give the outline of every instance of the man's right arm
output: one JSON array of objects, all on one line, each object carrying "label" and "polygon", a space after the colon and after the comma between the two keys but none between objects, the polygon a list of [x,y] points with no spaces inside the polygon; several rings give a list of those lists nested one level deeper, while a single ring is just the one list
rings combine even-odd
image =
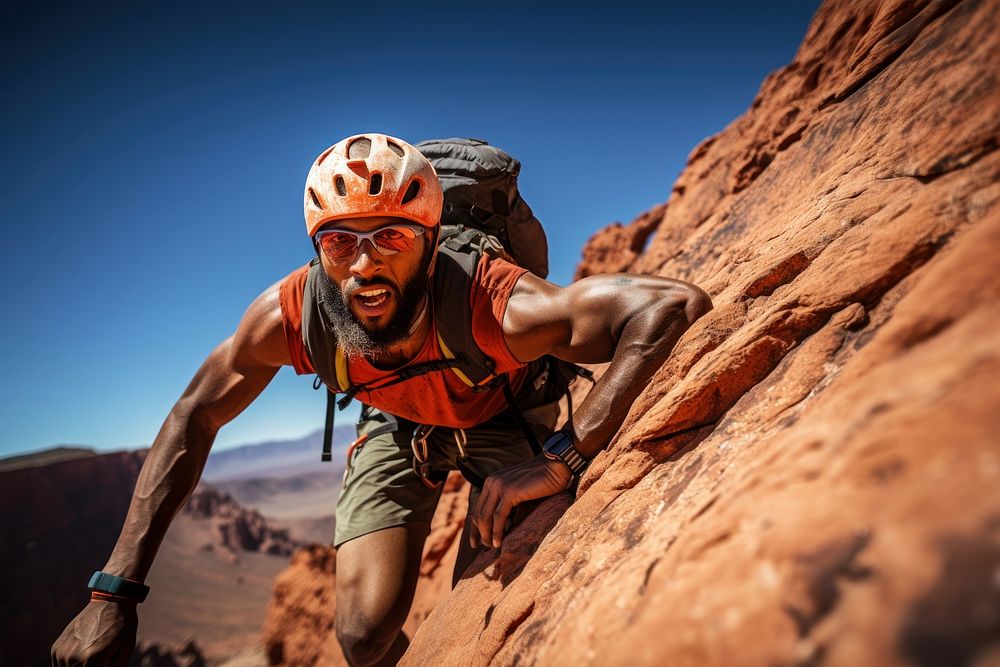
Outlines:
[{"label": "man's right arm", "polygon": [[125,524],[118,541],[103,571],[126,578],[143,581],[148,573],[155,555],[172,519],[196,487],[218,430],[242,412],[262,391],[282,366],[291,363],[282,325],[278,288],[280,281],[264,291],[247,309],[235,333],[217,346],[203,363],[161,427],[141,470]]},{"label": "man's right arm", "polygon": [[[218,430],[244,410],[262,391],[282,365],[291,365],[279,300],[280,280],[258,296],[244,314],[235,333],[217,346],[203,363],[163,424],[144,462],[120,537],[103,571],[107,573],[141,582],[145,580],[170,523],[197,485]],[[89,609],[106,603],[94,602],[72,622],[53,647],[53,664],[96,657],[106,650],[131,652],[132,646],[103,647],[102,635],[110,640],[100,623],[84,622]],[[104,618],[99,609],[93,612]]]}]

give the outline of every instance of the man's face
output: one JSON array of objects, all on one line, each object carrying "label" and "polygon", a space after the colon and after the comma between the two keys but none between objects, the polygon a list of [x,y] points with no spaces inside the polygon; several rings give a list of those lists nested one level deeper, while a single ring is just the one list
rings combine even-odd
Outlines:
[{"label": "man's face", "polygon": [[[320,276],[321,308],[333,327],[338,339],[338,344],[346,354],[371,356],[387,352],[389,347],[406,339],[427,291],[427,271],[430,261],[431,229],[415,238],[412,249],[389,255],[380,254],[367,239],[347,257],[333,261],[321,250],[319,254],[325,271]],[[413,224],[400,218],[373,217],[337,220],[325,225],[323,229],[334,228],[367,233],[391,224]]]}]

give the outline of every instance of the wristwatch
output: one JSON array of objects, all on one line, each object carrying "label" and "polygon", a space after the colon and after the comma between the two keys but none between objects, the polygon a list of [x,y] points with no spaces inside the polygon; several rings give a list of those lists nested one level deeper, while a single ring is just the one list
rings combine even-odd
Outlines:
[{"label": "wristwatch", "polygon": [[129,598],[141,602],[145,600],[149,592],[149,587],[143,584],[117,576],[98,571],[92,575],[87,587],[92,591],[96,591],[116,596]]},{"label": "wristwatch", "polygon": [[546,442],[543,448],[543,455],[547,458],[560,461],[567,465],[576,477],[582,474],[589,464],[589,460],[583,458],[573,445],[573,438],[566,432],[561,430],[555,432]]}]

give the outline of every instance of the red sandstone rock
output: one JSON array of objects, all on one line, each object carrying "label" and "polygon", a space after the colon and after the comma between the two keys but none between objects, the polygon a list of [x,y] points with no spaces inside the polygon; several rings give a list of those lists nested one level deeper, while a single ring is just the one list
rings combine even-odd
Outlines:
[{"label": "red sandstone rock", "polygon": [[[277,577],[263,632],[263,638],[269,663],[275,665],[292,665],[313,664],[326,666],[346,665],[334,633],[335,601],[335,548],[312,544],[293,554],[289,567]],[[466,512],[469,487],[459,474],[452,474],[447,481],[431,525],[431,531],[425,544],[420,576],[413,604],[404,630],[410,637],[450,590],[453,569]]]},{"label": "red sandstone rock", "polygon": [[893,665],[998,664],[1000,660],[1000,351],[1000,91],[1000,2],[842,0],[822,4],[793,63],[767,77],[748,112],[694,150],[665,208],[595,235],[577,275],[626,270],[690,279],[712,293],[716,309],[694,325],[637,403],[613,446],[593,463],[572,505],[566,495],[551,499],[506,539],[499,553],[486,554],[418,630],[403,665]]},{"label": "red sandstone rock", "polygon": [[[639,399],[614,443],[592,463],[574,502],[566,493],[546,501],[494,551],[481,557],[417,631],[404,665],[897,665],[1000,664],[1000,388],[1000,275],[1000,91],[1000,2],[971,0],[840,0],[822,4],[793,63],[767,77],[748,112],[694,150],[668,201],[625,226],[616,224],[596,234],[585,250],[578,277],[611,271],[645,272],[692,280],[712,293],[716,308],[691,329]],[[291,625],[271,631],[279,641],[295,632],[289,599],[307,598],[315,576],[302,569],[303,582],[276,589],[274,616]],[[282,655],[285,661],[332,664],[336,645],[329,637],[320,652],[313,639]],[[329,634],[330,617],[309,610],[306,623]],[[446,569],[429,562],[432,577]]]},{"label": "red sandstone rock", "polygon": [[657,227],[662,222],[666,209],[666,204],[661,204],[642,214],[626,227],[619,223],[615,223],[597,232],[583,250],[583,258],[576,272],[575,280],[597,273],[611,273],[628,271],[645,248],[646,244]]}]

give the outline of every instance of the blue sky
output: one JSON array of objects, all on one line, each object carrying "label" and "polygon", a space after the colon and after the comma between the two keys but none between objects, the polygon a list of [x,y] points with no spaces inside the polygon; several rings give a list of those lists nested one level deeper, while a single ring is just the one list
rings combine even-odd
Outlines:
[{"label": "blue sky", "polygon": [[[207,353],[231,332],[253,296],[311,257],[301,210],[303,181],[314,156],[351,133],[381,131],[410,141],[447,136],[483,137],[522,160],[521,191],[548,230],[552,281],[568,283],[587,237],[607,223],[628,220],[666,198],[692,147],[746,110],[765,75],[791,61],[818,2],[705,2],[635,7],[611,2],[598,9],[509,4],[278,3],[7,3],[0,11],[0,109],[5,157],[0,274],[8,293],[2,339],[0,456],[69,443],[109,450],[147,445]],[[305,434],[321,426],[324,402],[310,380],[284,368],[254,405],[220,432],[216,447]]]}]

